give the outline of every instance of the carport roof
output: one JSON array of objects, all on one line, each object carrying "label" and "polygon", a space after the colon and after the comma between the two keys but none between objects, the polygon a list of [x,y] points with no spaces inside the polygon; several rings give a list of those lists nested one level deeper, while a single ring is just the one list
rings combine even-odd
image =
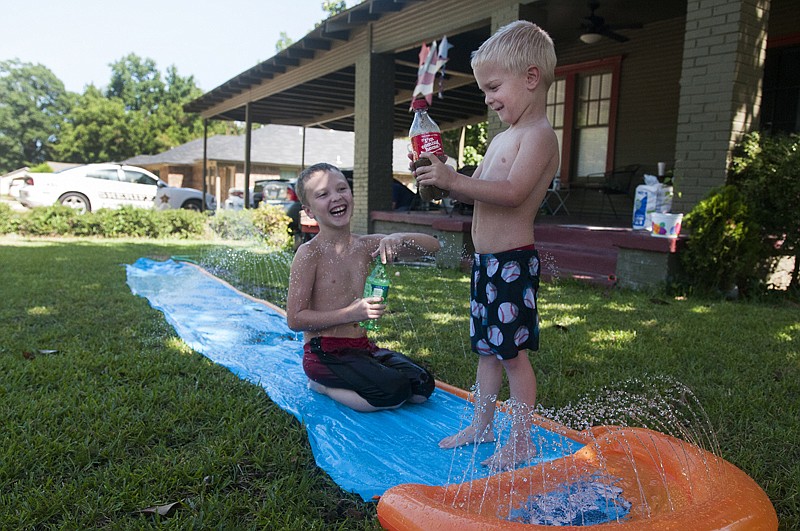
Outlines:
[{"label": "carport roof", "polygon": [[[337,70],[317,76],[298,74],[299,68],[329,51],[339,43],[350,39],[352,30],[424,0],[366,0],[352,8],[326,20],[300,40],[275,55],[208,92],[185,106],[187,112],[199,113],[207,118],[246,121],[245,104],[216,113],[214,107],[234,99],[247,98],[246,94],[254,88],[283,76],[299,75],[298,81],[283,90],[251,101],[250,118],[254,123],[273,123],[354,131],[355,66],[351,64]],[[446,98],[436,100],[434,104],[437,120],[443,128],[451,128],[469,123],[475,123],[485,119],[487,110],[481,93],[474,82],[468,62],[468,54],[489,35],[487,27],[482,30],[474,30],[447,38],[455,47],[447,66]],[[396,136],[406,136],[411,119],[409,105],[410,97],[416,83],[419,47],[422,42],[417,42],[414,47],[394,54],[395,66],[395,95],[408,95],[394,107],[394,120]]]},{"label": "carport roof", "polygon": [[[185,106],[187,112],[199,113],[205,118],[246,121],[246,103],[250,102],[250,120],[255,123],[271,123],[354,131],[355,66],[353,58],[333,60],[350,40],[364,38],[365,26],[383,24],[383,33],[395,31],[393,49],[386,52],[392,54],[395,67],[394,82],[395,100],[393,122],[396,137],[406,136],[411,120],[409,104],[416,81],[419,49],[422,42],[430,42],[431,36],[406,31],[391,27],[398,20],[405,21],[420,14],[429,18],[431,11],[458,4],[460,13],[440,16],[458,20],[444,25],[443,20],[423,21],[429,23],[425,30],[439,40],[444,32],[452,46],[443,84],[444,98],[434,100],[432,112],[440,126],[446,130],[486,120],[487,110],[483,96],[474,81],[469,61],[470,55],[490,34],[490,21],[486,16],[485,4],[475,1],[463,2],[424,0],[365,0],[355,6],[322,22],[303,38],[275,55],[208,92]],[[558,48],[579,45],[580,22],[588,13],[588,3],[581,0],[520,0],[520,17],[539,22],[550,34]],[[601,4],[603,16],[621,23],[635,22],[639,25],[685,13],[687,1],[604,0]],[[406,10],[401,19],[395,17],[389,22],[380,20]],[[430,29],[449,26],[450,31]],[[367,27],[368,39],[373,32]]]}]

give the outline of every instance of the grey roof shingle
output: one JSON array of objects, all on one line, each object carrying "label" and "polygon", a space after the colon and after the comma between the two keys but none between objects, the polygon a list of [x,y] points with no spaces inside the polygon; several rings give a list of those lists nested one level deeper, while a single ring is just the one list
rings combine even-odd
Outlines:
[{"label": "grey roof shingle", "polygon": [[[303,161],[303,127],[270,124],[253,131],[251,139],[251,163],[279,166],[306,166],[319,162],[328,162],[344,169],[351,169],[354,165],[354,133],[315,128],[306,128],[305,157]],[[134,165],[161,164],[193,164],[203,160],[203,142],[202,137],[155,155],[139,155],[125,160],[124,163]],[[207,160],[236,163],[244,161],[245,135],[216,135],[208,138],[207,145]],[[393,172],[408,171],[407,146],[408,141],[403,139],[394,139]]]}]

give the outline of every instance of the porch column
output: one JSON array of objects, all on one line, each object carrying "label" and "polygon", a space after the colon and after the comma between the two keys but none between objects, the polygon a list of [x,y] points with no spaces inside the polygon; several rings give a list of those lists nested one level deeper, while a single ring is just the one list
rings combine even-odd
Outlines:
[{"label": "porch column", "polygon": [[243,208],[248,210],[250,201],[249,189],[251,166],[251,150],[252,128],[252,123],[251,108],[252,102],[248,101],[245,108],[245,115],[246,119],[245,124],[245,142],[244,165],[244,199]]},{"label": "porch column", "polygon": [[712,188],[724,184],[732,149],[745,133],[758,127],[770,0],[688,0],[682,65],[680,97],[675,154],[675,186],[681,197],[674,197],[673,212],[686,212],[706,196]]},{"label": "porch column", "polygon": [[370,233],[369,211],[374,210],[389,210],[391,206],[391,189],[393,149],[394,61],[391,55],[375,54],[368,50],[357,59],[355,66],[356,77],[355,96],[354,181],[353,185],[355,205],[351,228],[354,233],[365,234]]},{"label": "porch column", "polygon": [[208,186],[207,179],[207,169],[208,159],[207,155],[208,125],[208,119],[203,119],[203,150],[202,189],[203,198],[201,206],[201,211],[205,211],[207,203],[207,190]]}]

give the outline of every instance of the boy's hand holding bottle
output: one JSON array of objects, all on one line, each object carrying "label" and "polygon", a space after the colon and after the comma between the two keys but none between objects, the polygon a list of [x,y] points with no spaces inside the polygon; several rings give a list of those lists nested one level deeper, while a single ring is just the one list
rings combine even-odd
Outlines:
[{"label": "boy's hand holding bottle", "polygon": [[[415,114],[409,131],[412,153],[412,165],[415,170],[422,166],[432,164],[429,159],[422,157],[422,153],[432,153],[438,156],[442,162],[447,160],[443,150],[443,144],[439,127],[428,114],[428,106],[425,99],[416,99],[411,103]],[[420,185],[419,190],[420,196],[425,202],[437,199],[442,199],[448,196],[447,191],[434,186],[428,186]]]},{"label": "boy's hand holding bottle", "polygon": [[[367,299],[371,297],[380,297],[385,304],[388,294],[390,281],[382,261],[376,259],[376,264],[367,279],[365,283],[363,298]],[[359,322],[360,326],[369,330],[379,330],[378,318]]]}]

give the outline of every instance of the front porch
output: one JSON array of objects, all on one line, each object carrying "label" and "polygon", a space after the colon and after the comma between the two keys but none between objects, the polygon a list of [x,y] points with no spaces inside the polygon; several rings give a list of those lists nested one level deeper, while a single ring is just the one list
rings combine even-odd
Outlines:
[{"label": "front porch", "polygon": [[[610,210],[604,216],[595,212],[575,213],[570,208],[570,214],[549,215],[541,212],[536,221],[536,244],[542,260],[542,276],[545,281],[572,278],[607,286],[617,285],[634,289],[643,289],[664,285],[676,275],[678,266],[677,254],[684,240],[657,238],[644,231],[635,231],[630,228],[630,214],[613,216]],[[371,211],[370,216],[373,232],[415,231],[433,235],[445,243],[436,264],[442,267],[469,268],[469,258],[474,251],[470,234],[472,216],[437,209],[425,211]]]}]

